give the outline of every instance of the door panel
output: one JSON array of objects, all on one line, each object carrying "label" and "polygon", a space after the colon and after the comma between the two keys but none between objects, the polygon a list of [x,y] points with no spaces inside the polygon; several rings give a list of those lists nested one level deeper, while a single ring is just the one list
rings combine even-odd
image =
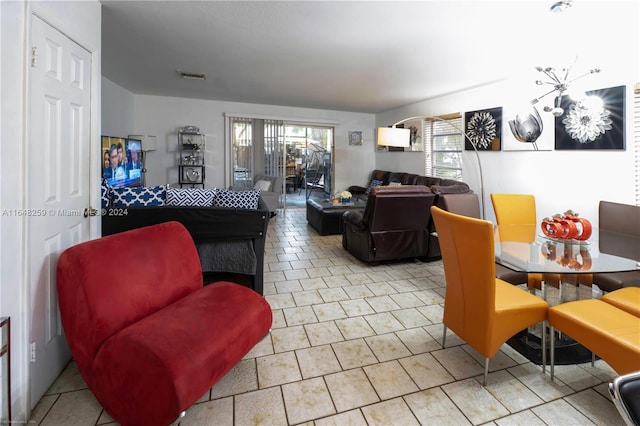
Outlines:
[{"label": "door panel", "polygon": [[31,406],[33,407],[70,360],[71,356],[61,324],[56,289],[56,267],[59,254],[66,248],[89,238],[89,220],[83,217],[84,208],[89,207],[89,177],[91,54],[61,33],[34,15],[32,21],[32,42],[34,54],[29,75],[29,140],[27,148],[26,213],[28,274],[31,306],[31,365],[30,372]]}]

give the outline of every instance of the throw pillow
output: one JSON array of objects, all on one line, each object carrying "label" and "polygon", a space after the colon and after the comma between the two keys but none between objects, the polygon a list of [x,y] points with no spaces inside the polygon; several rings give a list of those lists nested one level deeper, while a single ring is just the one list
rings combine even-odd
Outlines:
[{"label": "throw pillow", "polygon": [[111,206],[111,188],[108,184],[107,180],[106,179],[102,179],[101,188],[101,206],[102,208],[106,208]]},{"label": "throw pillow", "polygon": [[374,179],[369,183],[368,187],[365,192],[365,196],[368,196],[372,188],[376,186],[381,186],[383,183],[383,181]]},{"label": "throw pillow", "polygon": [[402,183],[398,182],[389,182],[388,186],[394,187],[401,186],[402,186]]},{"label": "throw pillow", "polygon": [[263,180],[258,180],[255,184],[253,188],[253,189],[263,191],[269,191],[271,187],[271,181]]},{"label": "throw pillow", "polygon": [[166,186],[156,186],[154,187],[136,187],[114,188],[111,191],[113,207],[124,207],[147,206],[162,206],[165,204],[166,194]]},{"label": "throw pillow", "polygon": [[166,206],[183,206],[206,207],[211,207],[216,193],[216,189],[190,188],[176,188],[168,187],[166,195]]},{"label": "throw pillow", "polygon": [[246,209],[257,209],[260,195],[260,190],[237,191],[221,189],[217,191],[214,198],[213,205],[219,207]]}]

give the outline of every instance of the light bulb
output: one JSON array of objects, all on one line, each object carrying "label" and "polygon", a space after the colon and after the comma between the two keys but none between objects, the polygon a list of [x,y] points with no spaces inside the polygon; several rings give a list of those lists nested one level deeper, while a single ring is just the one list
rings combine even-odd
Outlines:
[{"label": "light bulb", "polygon": [[564,110],[563,109],[559,107],[556,107],[551,110],[552,115],[556,116],[554,117],[559,117],[563,115],[564,114]]}]

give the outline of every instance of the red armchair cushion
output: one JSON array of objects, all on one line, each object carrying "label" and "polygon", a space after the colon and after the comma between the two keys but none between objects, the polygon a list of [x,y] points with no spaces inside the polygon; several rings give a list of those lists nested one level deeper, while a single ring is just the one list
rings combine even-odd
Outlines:
[{"label": "red armchair cushion", "polygon": [[106,341],[98,353],[94,363],[94,393],[107,412],[117,419],[130,418],[134,414],[148,424],[168,424],[202,396],[212,385],[218,381],[259,341],[268,333],[272,320],[270,307],[266,301],[252,290],[234,283],[220,282],[208,286],[139,321]]}]

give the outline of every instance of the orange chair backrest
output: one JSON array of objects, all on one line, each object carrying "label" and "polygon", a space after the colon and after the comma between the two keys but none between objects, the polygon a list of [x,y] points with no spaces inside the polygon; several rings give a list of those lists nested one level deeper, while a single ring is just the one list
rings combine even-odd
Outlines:
[{"label": "orange chair backrest", "polygon": [[444,325],[450,329],[474,348],[480,351],[488,346],[494,318],[496,285],[495,280],[495,260],[493,230],[493,224],[488,221],[454,214],[433,206],[431,210],[438,235],[446,281],[445,305],[443,319]]},{"label": "orange chair backrest", "polygon": [[535,198],[533,195],[523,194],[496,194],[492,193],[490,196],[498,225],[529,224],[537,225]]}]

